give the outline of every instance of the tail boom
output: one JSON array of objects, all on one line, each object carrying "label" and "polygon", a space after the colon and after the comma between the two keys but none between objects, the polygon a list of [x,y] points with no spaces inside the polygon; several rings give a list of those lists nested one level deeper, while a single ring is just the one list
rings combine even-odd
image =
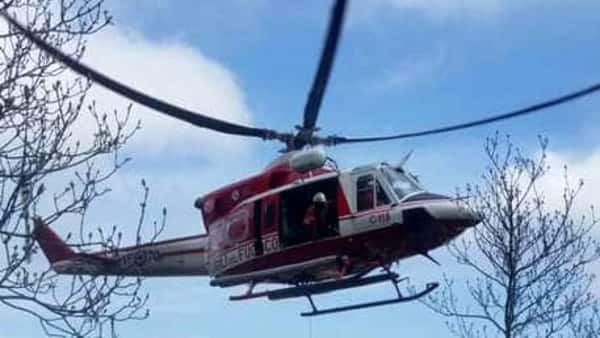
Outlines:
[{"label": "tail boom", "polygon": [[208,275],[206,255],[207,237],[203,235],[193,236],[145,244],[112,250],[92,253],[76,252],[57,235],[50,227],[37,219],[34,237],[53,268],[58,274],[66,274],[138,276],[171,276]]}]

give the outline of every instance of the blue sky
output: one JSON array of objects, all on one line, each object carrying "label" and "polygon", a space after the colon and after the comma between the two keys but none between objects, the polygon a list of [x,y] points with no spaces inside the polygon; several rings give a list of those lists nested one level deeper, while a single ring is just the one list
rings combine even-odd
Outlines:
[{"label": "blue sky", "polygon": [[[499,1],[381,0],[353,1],[318,124],[325,133],[364,136],[416,130],[476,118],[526,105],[600,80],[600,23],[597,19],[600,4],[596,1],[567,2],[555,0]],[[86,62],[140,88],[208,114],[277,129],[289,129],[300,122],[307,91],[312,80],[330,7],[323,1],[283,2],[230,0],[214,2],[152,0],[131,2],[107,0],[106,5],[115,17],[115,26],[90,42]],[[210,288],[204,278],[147,280],[152,316],[147,321],[121,324],[122,337],[236,337],[245,336],[282,337],[359,337],[372,336],[449,337],[443,320],[419,304],[407,304],[310,319],[301,318],[296,314],[308,307],[303,300],[272,303],[262,300],[238,303],[227,302],[231,290]],[[145,177],[151,188],[151,216],[158,215],[163,204],[170,212],[164,238],[203,231],[199,214],[191,207],[195,198],[221,185],[259,170],[274,156],[281,145],[226,136],[187,127],[134,106],[145,127],[127,150],[134,161],[113,180],[113,193],[99,203],[97,212],[89,219],[96,224],[133,224],[136,219],[136,197],[138,180]],[[538,133],[550,138],[552,165],[570,164],[575,175],[586,179],[588,191],[600,186],[594,172],[599,166],[600,95],[539,114],[478,129],[410,140],[330,148],[329,153],[344,167],[381,160],[394,161],[413,148],[415,152],[408,165],[433,192],[449,193],[468,182],[476,182],[485,164],[483,139],[497,131],[511,134],[516,143],[535,153]],[[401,263],[399,271],[420,284],[461,273],[442,248],[433,253],[444,265],[439,269],[420,257]],[[385,297],[390,286],[377,286],[321,298],[330,304]],[[35,336],[38,328],[18,313],[2,315],[15,320],[15,337]],[[98,89],[96,97],[101,105],[123,107],[128,103]],[[597,203],[591,193],[583,195],[584,203]]]}]

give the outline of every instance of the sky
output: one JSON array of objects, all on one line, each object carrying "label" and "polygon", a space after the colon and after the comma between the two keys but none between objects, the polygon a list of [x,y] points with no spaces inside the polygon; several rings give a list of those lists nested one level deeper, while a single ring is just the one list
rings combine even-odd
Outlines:
[{"label": "sky", "polygon": [[[600,5],[597,1],[513,0],[359,0],[351,2],[338,54],[318,123],[325,135],[368,136],[413,131],[505,112],[600,81],[600,22],[596,19]],[[106,7],[114,17],[114,25],[89,39],[84,62],[141,90],[190,109],[227,120],[288,131],[301,122],[301,115],[317,62],[329,11],[327,1],[280,2],[263,0],[185,1],[148,0],[134,1],[106,0]],[[192,207],[195,197],[260,170],[276,155],[282,145],[199,130],[134,105],[134,115],[142,120],[142,129],[125,149],[133,160],[112,179],[112,193],[102,199],[89,219],[96,224],[118,224],[125,228],[136,221],[141,178],[151,186],[149,217],[159,217],[162,206],[168,209],[167,227],[162,239],[204,232],[198,211]],[[212,338],[250,336],[279,337],[358,337],[373,336],[450,337],[443,319],[416,302],[309,319],[297,316],[309,306],[304,300],[228,302],[228,295],[242,291],[211,288],[206,278],[165,278],[146,280],[145,290],[150,293],[151,318],[142,322],[121,323],[120,330],[122,337],[193,337]],[[467,183],[477,183],[485,165],[484,140],[495,133],[510,134],[514,142],[531,154],[536,154],[538,134],[550,138],[550,165],[557,170],[568,164],[573,180],[582,178],[586,184],[580,199],[581,205],[598,204],[600,156],[600,95],[530,116],[467,131],[400,141],[334,147],[327,150],[342,168],[378,161],[398,161],[407,151],[415,150],[408,166],[430,191],[449,194]],[[441,279],[443,274],[459,273],[443,247],[432,254],[443,264],[439,268],[420,257],[401,262],[399,271],[418,284]],[[391,290],[389,286],[375,286],[318,298],[328,305],[386,297]],[[37,336],[38,326],[28,318],[13,312],[1,315],[12,323],[11,337]],[[97,87],[92,92],[101,110],[124,109],[129,102]],[[548,192],[559,193],[560,170],[553,173],[547,183]],[[70,224],[63,224],[58,231],[67,232]]]}]

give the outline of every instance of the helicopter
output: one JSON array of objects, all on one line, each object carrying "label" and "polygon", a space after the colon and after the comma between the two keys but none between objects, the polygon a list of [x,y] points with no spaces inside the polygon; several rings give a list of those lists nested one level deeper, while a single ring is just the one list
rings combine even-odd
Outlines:
[{"label": "helicopter", "polygon": [[[304,109],[302,125],[296,127],[296,132],[283,132],[233,123],[183,109],[127,86],[66,55],[40,38],[4,11],[0,13],[17,30],[39,47],[77,73],[133,101],[171,117],[221,133],[281,142],[286,146],[282,153],[260,172],[199,197],[193,204],[201,213],[207,233],[98,252],[77,252],[66,243],[40,218],[35,219],[34,238],[56,272],[62,274],[137,276],[210,276],[210,285],[224,288],[247,284],[246,293],[230,296],[230,300],[239,301],[257,298],[276,300],[306,297],[312,309],[300,315],[313,316],[412,301],[427,295],[440,285],[436,282],[427,283],[420,291],[407,293],[400,290],[399,284],[406,279],[390,269],[393,263],[415,256],[421,255],[438,264],[429,252],[447,243],[482,221],[482,216],[466,208],[459,199],[427,191],[416,176],[404,168],[409,155],[394,164],[384,162],[368,164],[349,169],[341,169],[323,150],[328,146],[399,139],[442,133],[477,126],[531,113],[576,99],[600,90],[599,84],[515,111],[469,122],[417,132],[369,137],[319,136],[316,123],[333,64],[346,12],[347,0],[335,0],[318,66]],[[395,291],[392,298],[329,308],[318,308],[312,296],[386,282],[391,283]],[[256,285],[277,284],[276,289],[255,291]]]}]

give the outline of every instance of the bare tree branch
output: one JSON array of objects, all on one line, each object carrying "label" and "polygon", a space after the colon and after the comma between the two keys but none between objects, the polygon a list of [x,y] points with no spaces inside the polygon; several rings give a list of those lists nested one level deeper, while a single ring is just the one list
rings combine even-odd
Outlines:
[{"label": "bare tree branch", "polygon": [[540,138],[540,154],[534,158],[526,157],[508,138],[504,139],[496,135],[486,141],[485,151],[490,163],[479,184],[467,186],[468,194],[473,197],[467,202],[470,208],[486,217],[470,235],[450,244],[448,249],[458,263],[473,271],[465,280],[464,289],[457,288],[455,282],[447,280],[442,291],[423,302],[435,312],[449,318],[448,325],[455,334],[462,337],[498,336],[503,337],[596,337],[600,335],[600,323],[597,309],[598,301],[591,290],[594,277],[590,272],[590,264],[600,257],[599,245],[590,233],[599,221],[592,212],[591,217],[577,216],[574,212],[575,201],[582,187],[582,181],[575,187],[571,187],[565,167],[561,205],[548,205],[541,184],[549,168],[546,162],[547,139]]},{"label": "bare tree branch", "polygon": [[[68,239],[68,243],[82,250],[98,249],[119,250],[122,236],[118,229],[90,231],[86,224],[86,216],[96,201],[109,192],[109,179],[129,160],[121,156],[121,149],[139,128],[139,122],[131,120],[130,107],[121,112],[105,113],[97,110],[94,102],[86,96],[92,84],[86,79],[75,77],[62,65],[33,46],[31,42],[8,25],[0,34],[0,304],[26,313],[38,319],[45,334],[52,337],[116,336],[116,324],[121,321],[145,319],[148,314],[146,307],[147,295],[142,294],[140,278],[108,277],[58,276],[49,269],[32,237],[32,217],[41,215],[47,224],[78,221]],[[0,2],[0,7],[23,22],[45,40],[76,58],[83,56],[86,38],[107,26],[111,19],[103,7],[103,0],[13,0]],[[138,228],[138,243],[145,218],[148,189],[144,181]],[[167,212],[163,212],[163,219],[154,225],[150,240],[154,240],[164,226]]]}]

